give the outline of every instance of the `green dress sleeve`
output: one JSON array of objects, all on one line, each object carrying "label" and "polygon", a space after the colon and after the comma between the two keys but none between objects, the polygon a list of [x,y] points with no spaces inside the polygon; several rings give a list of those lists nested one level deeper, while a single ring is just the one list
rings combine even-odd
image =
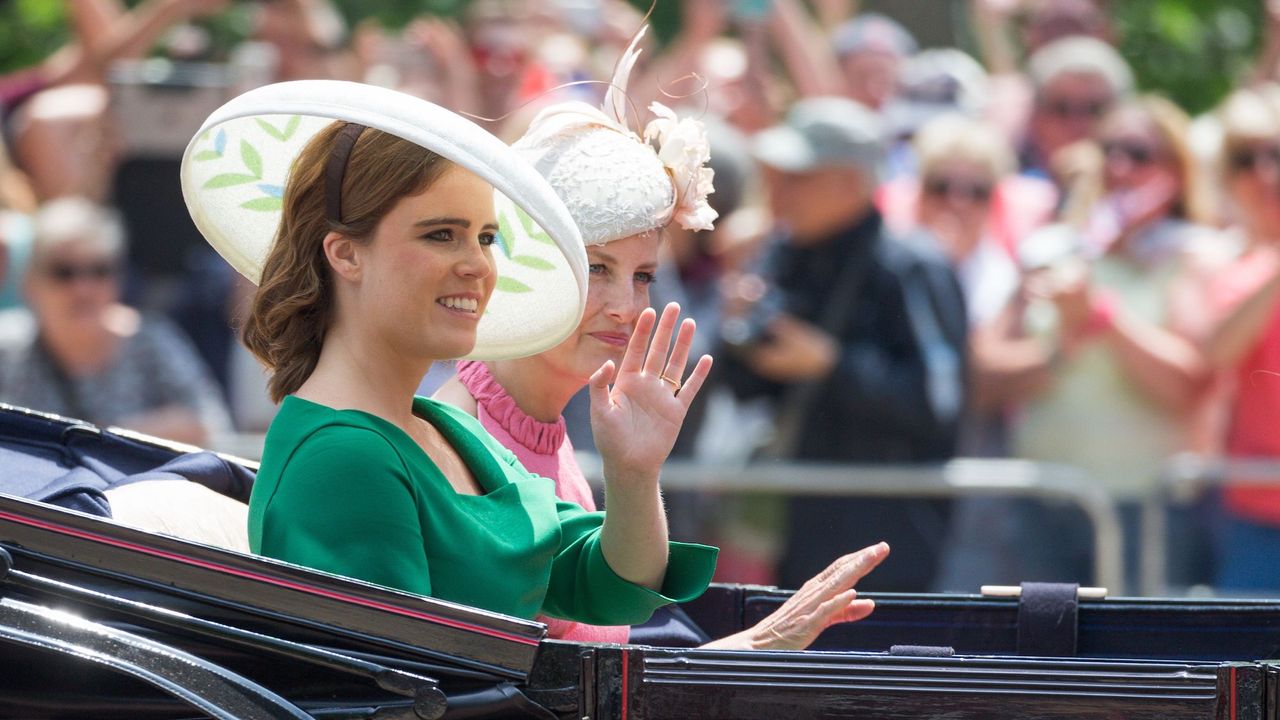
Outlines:
[{"label": "green dress sleeve", "polygon": [[275,491],[265,507],[260,553],[292,563],[428,596],[433,595],[416,494],[402,458],[384,437],[373,431],[347,427],[327,427],[317,430],[297,447],[283,469]]},{"label": "green dress sleeve", "polygon": [[[556,506],[561,537],[559,546],[552,560],[547,590],[541,611],[545,615],[596,625],[622,625],[643,623],[661,606],[691,600],[701,595],[712,580],[719,549],[710,546],[672,541],[668,543],[668,564],[662,588],[658,591],[628,581],[617,575],[608,564],[603,554],[600,538],[605,513],[588,511],[575,503],[557,499]],[[477,434],[493,454],[508,466],[515,476],[533,477],[514,454],[482,430]]]},{"label": "green dress sleeve", "polygon": [[590,512],[571,502],[559,501],[557,505],[562,536],[560,548],[553,562],[543,612],[548,615],[596,625],[640,624],[648,620],[654,610],[664,605],[692,600],[702,594],[712,579],[718,550],[710,546],[669,541],[668,564],[662,588],[658,591],[627,581],[616,574],[604,558],[600,540],[603,512]]}]

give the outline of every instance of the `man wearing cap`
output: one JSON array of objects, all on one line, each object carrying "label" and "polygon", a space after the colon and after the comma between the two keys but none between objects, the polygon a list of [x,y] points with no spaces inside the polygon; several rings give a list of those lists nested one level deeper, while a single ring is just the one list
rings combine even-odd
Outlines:
[{"label": "man wearing cap", "polygon": [[[760,272],[769,290],[725,323],[724,378],[740,397],[774,397],[777,430],[769,455],[807,461],[913,463],[942,460],[952,456],[964,398],[966,328],[963,299],[954,275],[941,255],[888,235],[872,202],[884,147],[878,118],[865,107],[842,97],[804,99],[794,105],[783,124],[757,134],[753,152],[767,170],[770,200],[779,228]],[[885,538],[894,549],[894,561],[885,564],[867,588],[923,591],[932,577],[938,542],[946,529],[945,504],[918,500],[798,497],[789,501],[787,534],[779,581],[794,587],[848,548],[865,546],[867,538]]]}]

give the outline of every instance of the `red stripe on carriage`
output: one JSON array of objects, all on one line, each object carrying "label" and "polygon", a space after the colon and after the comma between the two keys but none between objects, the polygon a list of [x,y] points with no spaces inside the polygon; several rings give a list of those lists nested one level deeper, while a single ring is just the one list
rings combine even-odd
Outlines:
[{"label": "red stripe on carriage", "polygon": [[628,665],[629,651],[623,650],[622,656],[621,679],[621,703],[620,720],[627,720],[628,702],[629,693],[628,692]]},{"label": "red stripe on carriage", "polygon": [[1230,720],[1237,720],[1237,668],[1233,666],[1230,670]]},{"label": "red stripe on carriage", "polygon": [[528,645],[539,645],[539,640],[515,635],[465,622],[369,600],[308,585],[205,561],[116,539],[93,533],[0,511],[0,519],[118,547],[194,566],[217,571],[313,595],[320,596],[418,619],[441,625]]}]

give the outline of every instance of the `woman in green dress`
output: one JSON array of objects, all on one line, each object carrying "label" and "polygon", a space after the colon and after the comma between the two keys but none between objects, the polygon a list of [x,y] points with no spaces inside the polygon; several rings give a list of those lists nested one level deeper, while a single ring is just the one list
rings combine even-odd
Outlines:
[{"label": "woman in green dress", "polygon": [[[282,406],[267,435],[262,463],[250,504],[250,545],[257,553],[370,582],[527,618],[539,613],[599,624],[641,623],[657,606],[698,596],[709,582],[714,566],[714,548],[669,542],[657,479],[689,407],[711,366],[711,357],[698,358],[688,375],[689,332],[677,332],[677,312],[644,312],[619,363],[608,363],[591,378],[593,421],[607,479],[608,517],[556,499],[552,482],[530,474],[471,417],[447,405],[413,395],[431,362],[471,354],[498,279],[495,262],[499,225],[492,184],[467,168],[520,163],[468,131],[434,144],[453,153],[449,158],[399,134],[339,119],[317,131],[296,154],[284,185],[278,231],[262,256],[259,287],[243,330],[244,343],[271,370],[270,393]],[[198,224],[229,260],[240,257],[205,226],[223,222],[192,209]],[[538,312],[537,291],[524,301],[531,315]],[[242,150],[246,164],[261,172],[263,163]],[[235,179],[200,184],[208,193]]]}]

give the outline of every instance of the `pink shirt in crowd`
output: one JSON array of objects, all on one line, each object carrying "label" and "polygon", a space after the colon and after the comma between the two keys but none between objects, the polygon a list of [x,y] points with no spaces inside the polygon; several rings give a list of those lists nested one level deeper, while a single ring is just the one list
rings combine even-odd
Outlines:
[{"label": "pink shirt in crowd", "polygon": [[[462,361],[457,364],[457,377],[477,402],[477,418],[483,427],[504,446],[513,452],[528,471],[555,481],[556,496],[577,504],[590,511],[596,510],[592,492],[576,460],[563,416],[553,423],[539,421],[527,415],[492,375],[484,362]],[[549,617],[538,617],[549,627],[549,636],[556,639],[591,642],[626,643],[629,636],[629,626],[595,626]]]},{"label": "pink shirt in crowd", "polygon": [[[1249,350],[1235,370],[1236,390],[1231,412],[1226,445],[1227,456],[1245,458],[1280,458],[1280,433],[1275,432],[1280,423],[1280,307],[1273,312],[1258,342]],[[1215,310],[1224,315],[1257,291],[1276,271],[1274,263],[1266,253],[1248,252],[1215,276],[1211,288],[1211,299]],[[1280,488],[1234,485],[1228,487],[1225,493],[1226,507],[1234,513],[1251,521],[1280,526]]]}]

